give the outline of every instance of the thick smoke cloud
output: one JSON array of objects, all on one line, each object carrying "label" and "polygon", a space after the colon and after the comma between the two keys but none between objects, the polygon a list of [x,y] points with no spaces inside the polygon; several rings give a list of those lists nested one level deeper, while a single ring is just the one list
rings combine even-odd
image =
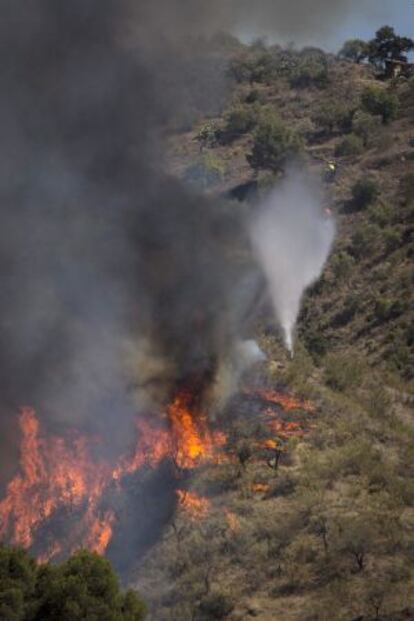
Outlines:
[{"label": "thick smoke cloud", "polygon": [[225,94],[225,71],[193,50],[189,36],[212,33],[218,29],[240,30],[246,24],[266,23],[290,36],[333,21],[347,3],[319,2],[304,12],[305,1],[295,3],[200,0],[158,0],[151,2],[119,0],[2,0],[0,72],[3,81],[0,96],[0,277],[2,286],[0,304],[0,335],[2,471],[6,480],[12,444],[8,437],[19,405],[32,405],[55,427],[70,424],[105,433],[111,440],[115,454],[126,439],[136,407],[148,407],[153,398],[164,399],[173,385],[191,373],[211,373],[222,356],[235,349],[246,309],[251,306],[249,280],[228,250],[242,235],[238,218],[192,193],[162,173],[164,154],[161,138],[167,122],[204,104],[211,110]]},{"label": "thick smoke cloud", "polygon": [[[161,172],[163,160],[160,134],[181,96],[170,89],[168,102],[163,95],[165,73],[157,74],[159,56],[129,39],[130,5],[122,0],[74,0],[67,4],[51,0],[3,1],[2,7],[0,72],[3,80],[0,98],[0,170],[1,220],[0,241],[2,297],[0,303],[1,428],[4,445],[19,405],[33,405],[55,428],[68,423],[110,436],[115,454],[128,435],[133,416],[151,386],[162,401],[170,387],[193,369],[203,372],[232,340],[236,325],[229,315],[235,266],[224,255],[236,227],[215,207],[192,194]],[[2,446],[1,454],[9,464],[9,458]]]}]

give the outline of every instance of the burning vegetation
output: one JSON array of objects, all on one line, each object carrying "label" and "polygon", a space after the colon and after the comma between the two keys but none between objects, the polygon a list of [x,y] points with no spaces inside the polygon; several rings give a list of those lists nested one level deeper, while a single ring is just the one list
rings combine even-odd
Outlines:
[{"label": "burning vegetation", "polygon": [[[20,452],[20,470],[8,485],[6,497],[0,502],[0,536],[14,544],[29,548],[34,544],[38,531],[58,514],[76,512],[80,519],[62,542],[55,541],[40,555],[42,559],[53,558],[81,547],[101,553],[105,552],[111,540],[116,517],[114,509],[103,509],[105,496],[111,486],[121,485],[125,476],[136,472],[145,466],[155,468],[164,460],[171,460],[179,470],[190,470],[204,463],[219,459],[219,452],[226,443],[226,435],[221,432],[210,431],[206,418],[201,412],[189,409],[193,405],[194,397],[189,390],[178,393],[166,410],[166,423],[157,425],[154,419],[137,419],[137,441],[131,457],[123,457],[114,465],[93,459],[93,439],[74,433],[66,438],[43,435],[34,409],[23,408],[20,414],[19,421],[22,436]],[[207,507],[189,492],[178,490],[179,502],[195,517],[200,516]]]},{"label": "burning vegetation", "polygon": [[[64,437],[48,436],[42,428],[34,410],[30,408],[23,408],[19,417],[21,436],[19,471],[9,483],[5,497],[0,503],[0,537],[14,544],[39,551],[38,556],[41,560],[59,558],[81,547],[104,554],[110,544],[117,522],[116,508],[109,506],[106,499],[112,489],[123,486],[124,479],[145,467],[155,469],[166,459],[174,465],[178,484],[184,472],[209,464],[219,464],[235,458],[226,450],[227,438],[225,432],[211,429],[206,415],[199,407],[199,396],[186,388],[178,392],[166,408],[164,417],[139,417],[136,422],[137,438],[134,448],[129,456],[124,455],[114,464],[95,458],[93,448],[100,440],[73,432]],[[284,422],[278,417],[281,403],[287,405],[287,411],[300,406],[314,413],[312,404],[279,393],[253,390],[249,395],[259,399],[259,410],[263,411],[269,431],[279,439],[267,438],[258,444],[264,449],[277,452],[283,439],[306,432],[297,422]],[[178,503],[193,521],[205,518],[209,509],[209,500],[185,489],[177,489]],[[65,537],[57,540],[54,536],[54,521],[66,519]],[[237,530],[235,516],[227,512],[227,520],[232,530]],[[254,491],[267,491],[256,484]]]}]

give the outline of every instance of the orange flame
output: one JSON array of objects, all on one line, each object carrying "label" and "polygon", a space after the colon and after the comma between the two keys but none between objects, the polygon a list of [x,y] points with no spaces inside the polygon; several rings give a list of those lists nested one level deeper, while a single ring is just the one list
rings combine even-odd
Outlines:
[{"label": "orange flame", "polygon": [[281,406],[286,412],[296,410],[302,410],[308,413],[315,413],[316,409],[312,402],[287,394],[278,392],[273,390],[261,389],[257,389],[248,393],[252,396],[258,397],[261,400]]},{"label": "orange flame", "polygon": [[23,408],[20,415],[19,423],[23,435],[21,449],[21,472],[16,475],[7,488],[7,494],[4,500],[0,502],[0,538],[4,537],[11,531],[11,542],[28,548],[33,542],[33,534],[37,527],[51,516],[58,506],[69,507],[78,507],[86,500],[92,508],[101,496],[109,472],[106,466],[94,463],[88,456],[84,439],[78,437],[71,446],[61,438],[53,437],[47,440],[39,436],[39,424],[33,409]]},{"label": "orange flame", "polygon": [[[68,510],[76,509],[84,515],[68,535],[64,546],[56,542],[51,543],[47,552],[40,556],[41,561],[45,561],[61,553],[82,546],[103,554],[111,541],[116,515],[111,511],[102,512],[99,505],[105,491],[113,481],[120,482],[124,476],[135,472],[145,465],[154,467],[166,458],[172,458],[180,468],[195,468],[203,461],[213,461],[218,458],[217,451],[227,442],[224,434],[210,431],[205,416],[192,408],[193,397],[191,392],[181,392],[167,409],[169,430],[142,418],[137,421],[138,440],[131,458],[122,457],[114,467],[103,463],[98,463],[89,456],[87,439],[78,436],[71,442],[60,437],[42,438],[39,433],[39,423],[32,408],[22,408],[19,421],[22,434],[20,470],[8,485],[6,496],[0,503],[0,539],[8,539],[11,543],[28,548],[33,545],[37,529],[60,508]],[[200,515],[206,503],[201,502],[198,510]],[[186,505],[191,505],[192,497],[187,495]]]},{"label": "orange flame", "polygon": [[180,505],[185,511],[190,519],[193,521],[198,521],[206,518],[210,508],[210,503],[208,499],[186,490],[177,490],[177,494]]},{"label": "orange flame", "polygon": [[268,484],[257,483],[252,485],[252,491],[255,493],[266,493],[269,491],[270,487]]},{"label": "orange flame", "polygon": [[179,393],[167,410],[167,414],[171,424],[171,434],[173,445],[173,451],[177,465],[182,468],[194,468],[201,460],[213,460],[216,450],[226,444],[226,436],[220,432],[210,432],[207,426],[206,418],[199,411],[196,418],[191,407],[192,397],[191,393],[187,392]]}]

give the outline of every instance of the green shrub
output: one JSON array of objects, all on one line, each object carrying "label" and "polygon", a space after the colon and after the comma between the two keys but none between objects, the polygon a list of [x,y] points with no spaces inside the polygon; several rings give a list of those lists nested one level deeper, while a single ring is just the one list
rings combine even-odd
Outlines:
[{"label": "green shrub", "polygon": [[364,144],[363,139],[355,134],[350,134],[343,139],[337,146],[335,150],[335,155],[340,157],[341,156],[354,156],[358,155],[362,153],[364,149]]},{"label": "green shrub", "polygon": [[329,81],[328,66],[326,60],[321,58],[305,58],[294,70],[290,78],[290,86],[293,88],[308,88],[314,86],[320,88],[324,88],[328,85]]},{"label": "green shrub", "polygon": [[224,138],[226,141],[230,141],[252,130],[257,122],[257,112],[254,107],[245,105],[238,105],[228,112],[226,119],[224,130]]},{"label": "green shrub", "polygon": [[196,137],[196,138],[200,145],[201,150],[205,147],[212,147],[216,145],[219,132],[218,128],[216,124],[212,122],[207,122],[201,126]]},{"label": "green shrub", "polygon": [[247,157],[251,166],[256,169],[267,169],[277,172],[283,169],[290,160],[296,157],[302,152],[303,146],[303,140],[295,131],[287,127],[276,113],[267,112],[259,122],[256,130],[254,134],[254,142],[252,152]]},{"label": "green shrub", "polygon": [[381,123],[381,116],[374,116],[371,114],[362,110],[358,110],[354,115],[352,121],[352,132],[361,138],[365,147],[369,146],[372,138],[375,134],[378,128]]},{"label": "green shrub", "polygon": [[362,106],[365,111],[373,115],[377,115],[381,117],[383,123],[386,124],[397,117],[399,102],[397,96],[388,92],[383,88],[375,86],[367,87],[362,94],[361,99]]},{"label": "green shrub", "polygon": [[306,348],[316,362],[323,356],[327,353],[329,346],[329,342],[325,335],[316,329],[312,329],[304,331],[303,338]]},{"label": "green shrub", "polygon": [[332,325],[336,327],[344,326],[352,320],[357,313],[360,304],[360,300],[358,294],[351,294],[346,300],[340,312],[335,315],[332,321]]},{"label": "green shrub", "polygon": [[241,54],[232,61],[230,65],[230,75],[239,83],[247,82],[252,83],[267,83],[275,77],[277,69],[275,59],[271,52],[262,46],[255,46],[250,50]]},{"label": "green shrub", "polygon": [[340,103],[336,101],[324,101],[321,105],[313,117],[313,121],[328,134],[334,133],[335,131],[346,132],[350,130],[352,126],[352,119],[353,111],[348,105]]},{"label": "green shrub", "polygon": [[368,211],[369,220],[380,227],[384,227],[390,223],[391,223],[394,217],[394,210],[388,205],[379,204],[379,205],[371,206]]},{"label": "green shrub", "polygon": [[344,391],[356,387],[361,380],[362,371],[361,366],[355,358],[354,356],[342,354],[329,354],[324,361],[325,373],[325,380],[328,386],[335,390],[343,392]]},{"label": "green shrub", "polygon": [[385,247],[387,252],[392,252],[398,249],[401,245],[403,237],[403,228],[400,226],[387,226],[383,232],[383,236]]},{"label": "green shrub", "polygon": [[394,319],[398,317],[406,310],[406,306],[404,302],[400,300],[393,300],[386,298],[379,298],[375,301],[374,310],[374,316],[379,322],[383,322],[388,321]]},{"label": "green shrub", "polygon": [[364,223],[357,228],[351,238],[351,250],[354,257],[361,258],[373,255],[379,246],[381,239],[381,230],[376,224]]},{"label": "green shrub", "polygon": [[352,188],[352,207],[356,210],[361,210],[366,208],[375,202],[379,195],[380,191],[377,182],[371,178],[362,178],[356,182]]},{"label": "green shrub", "polygon": [[347,279],[351,273],[355,264],[355,259],[345,251],[343,251],[334,255],[331,262],[332,271],[336,279]]}]

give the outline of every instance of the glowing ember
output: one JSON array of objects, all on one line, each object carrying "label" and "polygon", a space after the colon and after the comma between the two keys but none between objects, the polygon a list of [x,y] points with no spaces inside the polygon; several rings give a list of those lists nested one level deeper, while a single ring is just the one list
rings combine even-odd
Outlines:
[{"label": "glowing ember", "polygon": [[226,520],[230,530],[235,533],[240,531],[241,527],[240,522],[236,514],[228,510],[225,511]]},{"label": "glowing ember", "polygon": [[262,389],[258,389],[247,393],[251,396],[256,397],[266,402],[281,406],[286,412],[296,410],[302,410],[308,413],[315,413],[315,406],[309,401],[298,398],[292,395],[286,394],[271,390]]},{"label": "glowing ember", "polygon": [[266,493],[269,491],[270,487],[268,484],[257,483],[252,485],[252,491],[255,493]]},{"label": "glowing ember", "polygon": [[180,505],[185,511],[189,518],[194,521],[198,521],[206,518],[208,514],[210,506],[209,500],[194,493],[188,492],[190,491],[177,490],[177,494],[179,501]]},{"label": "glowing ember", "polygon": [[277,441],[275,440],[270,439],[266,439],[259,443],[259,445],[262,449],[263,448],[271,450],[275,450],[277,449],[279,445]]},{"label": "glowing ember", "polygon": [[[275,418],[272,420],[268,421],[267,425],[272,432],[281,438],[286,439],[290,437],[299,437],[303,436],[307,432],[303,428],[300,423],[294,422],[286,422]],[[273,416],[273,412],[270,412],[270,416]],[[272,448],[271,446],[266,448]]]}]

